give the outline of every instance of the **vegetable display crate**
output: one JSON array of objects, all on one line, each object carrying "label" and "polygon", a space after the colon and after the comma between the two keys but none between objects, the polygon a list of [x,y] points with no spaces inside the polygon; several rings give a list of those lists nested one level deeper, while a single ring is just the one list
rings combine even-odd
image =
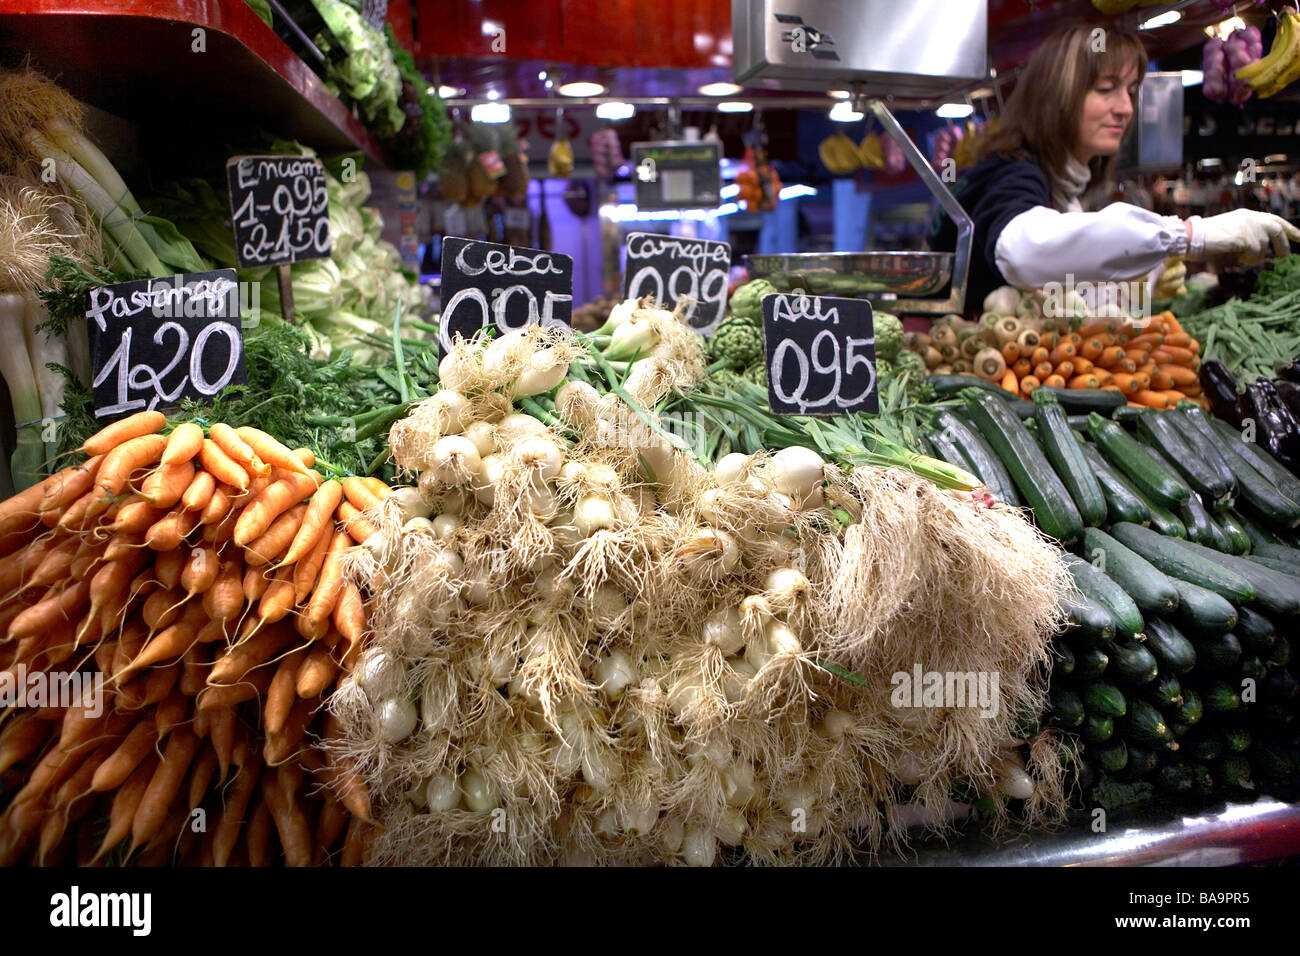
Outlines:
[{"label": "vegetable display crate", "polygon": [[1225,803],[1200,810],[1190,810],[1171,815],[1171,810],[1127,814],[1111,813],[1104,832],[1094,832],[1086,816],[1068,829],[1052,832],[1018,834],[996,841],[979,834],[944,845],[925,841],[911,858],[880,859],[881,865],[970,866],[1227,866],[1257,863],[1300,855],[1300,805],[1282,802],[1265,796],[1250,804]]},{"label": "vegetable display crate", "polygon": [[238,142],[260,127],[324,151],[363,151],[371,161],[382,164],[385,158],[377,141],[320,78],[241,0],[0,0],[0,53],[11,59],[31,55],[32,63],[84,101],[149,129],[162,130],[181,151],[197,143]]}]

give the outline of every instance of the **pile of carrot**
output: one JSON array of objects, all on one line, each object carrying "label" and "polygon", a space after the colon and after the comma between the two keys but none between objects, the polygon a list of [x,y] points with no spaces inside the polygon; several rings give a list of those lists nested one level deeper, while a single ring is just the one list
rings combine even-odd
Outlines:
[{"label": "pile of carrot", "polygon": [[1189,399],[1205,406],[1197,377],[1200,344],[1182,329],[1172,312],[1165,311],[1141,327],[1107,320],[1093,320],[1073,333],[1043,332],[1030,348],[1022,340],[1003,343],[1001,352],[1008,368],[1000,381],[1003,388],[1026,399],[1041,385],[1072,389],[1120,390],[1127,398],[1129,404],[1160,409],[1172,407],[1178,400]]},{"label": "pile of carrot", "polygon": [[369,517],[390,490],[373,478],[322,479],[310,450],[292,451],[258,429],[185,422],[169,430],[163,414],[150,410],[113,423],[84,442],[85,459],[0,504],[0,686],[36,674],[102,676],[101,713],[81,705],[7,709],[0,719],[0,865],[96,863],[240,865],[359,863],[372,830],[368,797],[351,767],[330,758],[323,743],[340,733],[323,704],[358,657],[365,625],[362,594],[344,576],[344,555],[374,532]]}]

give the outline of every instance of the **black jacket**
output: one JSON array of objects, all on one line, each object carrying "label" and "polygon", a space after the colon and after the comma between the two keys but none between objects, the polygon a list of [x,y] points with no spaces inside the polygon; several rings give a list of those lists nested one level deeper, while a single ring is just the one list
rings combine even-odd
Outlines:
[{"label": "black jacket", "polygon": [[[994,156],[981,161],[965,171],[952,188],[956,198],[973,221],[974,228],[972,254],[964,311],[978,313],[987,294],[1007,282],[996,265],[995,252],[1001,232],[1014,217],[1036,206],[1052,206],[1047,177],[1037,163],[1029,159],[1010,159]],[[936,213],[931,229],[930,248],[935,251],[955,250],[957,233],[955,225],[941,208]]]}]

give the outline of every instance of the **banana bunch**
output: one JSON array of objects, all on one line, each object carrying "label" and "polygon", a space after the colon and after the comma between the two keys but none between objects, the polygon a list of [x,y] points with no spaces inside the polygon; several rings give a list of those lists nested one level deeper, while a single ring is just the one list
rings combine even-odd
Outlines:
[{"label": "banana bunch", "polygon": [[1173,298],[1186,293],[1185,281],[1187,273],[1185,262],[1181,256],[1176,256],[1165,260],[1164,267],[1154,286],[1152,297],[1155,300]]},{"label": "banana bunch", "polygon": [[1281,17],[1274,41],[1266,56],[1237,70],[1234,75],[1248,86],[1259,98],[1269,98],[1300,78],[1300,15],[1288,9]]},{"label": "banana bunch", "polygon": [[561,178],[568,177],[574,170],[574,156],[571,144],[566,137],[557,137],[550,149],[548,155],[548,170],[553,177]]},{"label": "banana bunch", "polygon": [[884,169],[886,164],[882,144],[879,136],[873,134],[865,137],[858,146],[857,150],[861,165],[868,170],[877,171]]},{"label": "banana bunch", "polygon": [[818,146],[819,155],[823,163],[832,174],[838,176],[852,175],[863,164],[858,148],[849,137],[842,134],[835,134],[822,141]]}]

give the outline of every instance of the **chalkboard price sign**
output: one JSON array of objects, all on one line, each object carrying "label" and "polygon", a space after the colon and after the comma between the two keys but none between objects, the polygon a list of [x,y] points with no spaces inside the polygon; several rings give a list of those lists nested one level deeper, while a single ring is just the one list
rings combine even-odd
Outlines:
[{"label": "chalkboard price sign", "polygon": [[857,411],[879,412],[872,312],[869,300],[789,294],[769,294],[762,298],[769,408],[775,414],[831,415]]},{"label": "chalkboard price sign", "polygon": [[145,409],[175,407],[183,397],[208,400],[230,384],[245,384],[246,374],[235,269],[226,269],[212,272],[133,281],[91,289],[86,315],[90,345],[95,417],[109,417]]},{"label": "chalkboard price sign", "polygon": [[688,299],[694,303],[686,314],[686,321],[695,331],[705,335],[710,335],[722,319],[726,310],[731,258],[729,243],[635,232],[627,238],[624,277],[624,299],[653,295],[666,309],[673,309],[679,300]]},{"label": "chalkboard price sign", "polygon": [[226,166],[238,265],[244,268],[286,264],[330,256],[330,240],[327,191],[324,168],[319,159],[297,156],[242,156],[229,159]]},{"label": "chalkboard price sign", "polygon": [[467,339],[490,324],[503,333],[532,324],[554,327],[569,327],[572,315],[573,259],[569,256],[523,247],[452,237],[443,240],[441,291],[440,346],[443,353],[450,349],[457,333]]}]

